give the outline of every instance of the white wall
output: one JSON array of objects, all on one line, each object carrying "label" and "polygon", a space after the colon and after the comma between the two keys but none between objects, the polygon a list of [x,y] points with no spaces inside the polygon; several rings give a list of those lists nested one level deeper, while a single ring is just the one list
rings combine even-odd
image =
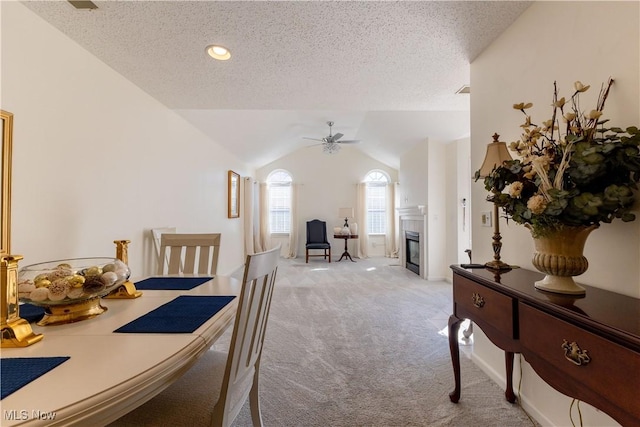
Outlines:
[{"label": "white wall", "polygon": [[[446,169],[444,173],[446,192],[445,196],[446,207],[446,262],[447,266],[452,264],[469,263],[469,258],[464,251],[471,248],[471,238],[470,213],[471,199],[470,194],[472,180],[470,174],[469,160],[470,156],[470,138],[462,138],[446,145]],[[446,267],[446,277],[450,282],[452,279],[452,271]],[[466,199],[466,207],[462,206],[462,199]]]},{"label": "white wall", "polygon": [[429,176],[428,172],[429,158],[429,143],[426,138],[423,142],[419,143],[400,156],[400,162],[399,179],[400,207],[409,207],[422,205],[426,206],[428,202],[428,198]]},{"label": "white wall", "polygon": [[[386,172],[393,183],[398,180],[398,174],[396,170],[381,163],[362,153],[357,147],[343,146],[339,152],[331,155],[323,154],[321,146],[312,146],[300,149],[257,170],[256,177],[260,182],[266,181],[269,173],[277,169],[283,169],[292,174],[295,183],[300,184],[298,196],[298,256],[304,257],[304,245],[306,238],[306,221],[317,218],[326,221],[328,234],[331,235],[333,227],[344,225],[344,218],[338,218],[338,208],[343,207],[356,207],[356,184],[362,182],[367,172],[376,169]],[[372,238],[369,242],[369,256],[384,256],[384,239]],[[339,258],[344,248],[344,240],[330,238],[333,258]],[[358,241],[349,241],[349,253],[356,254],[355,247]],[[350,220],[350,223],[358,221]]]},{"label": "white wall", "polygon": [[[533,102],[532,120],[540,122],[549,118],[554,79],[558,82],[561,97],[572,92],[574,80],[593,86],[581,99],[581,109],[594,108],[600,86],[610,75],[616,81],[610,93],[604,115],[611,120],[610,124],[623,127],[640,124],[640,4],[636,2],[536,2],[504,33],[471,64],[471,162],[473,171],[481,165],[487,144],[496,131],[506,143],[518,139],[523,116],[511,106],[520,102]],[[590,264],[588,272],[578,278],[580,282],[636,297],[640,297],[640,219],[632,223],[605,224],[589,236],[585,251]],[[570,425],[569,412],[570,399],[559,394],[542,382],[525,362],[522,385],[523,401],[543,425]],[[503,239],[502,258],[505,262],[533,269],[530,261],[534,245],[526,229],[512,222],[508,227],[502,219],[501,228]],[[473,254],[476,261],[492,259],[491,242],[492,228],[480,227],[480,211],[491,211],[482,182],[472,185]],[[474,359],[502,384],[504,380],[503,355],[477,329]],[[617,425],[614,420],[584,404],[582,414],[585,426]]]},{"label": "white wall", "polygon": [[430,140],[428,146],[427,176],[428,190],[427,197],[428,249],[428,280],[443,280],[449,274],[446,253],[447,230],[446,225],[447,208],[446,199],[447,178],[446,147],[445,142]]},{"label": "white wall", "polygon": [[[470,191],[471,181],[469,169],[469,137],[453,141],[443,141],[427,140],[414,146],[400,157],[400,207],[409,207],[423,205],[427,206],[428,218],[428,280],[451,279],[452,275],[449,265],[469,261],[464,250],[470,247]],[[463,212],[460,202],[462,198],[466,198],[468,203],[466,212],[467,220],[464,231],[462,228]]]},{"label": "white wall", "polygon": [[17,2],[2,2],[1,53],[1,106],[14,114],[14,138],[12,212],[12,253],[25,256],[20,265],[71,257],[115,256],[114,239],[130,239],[129,262],[134,276],[151,273],[152,245],[147,231],[152,227],[173,226],[184,232],[221,232],[223,236],[219,268],[222,273],[233,271],[243,263],[242,219],[227,219],[226,192],[227,170],[232,169],[245,176],[251,173],[245,164],[93,56]]}]

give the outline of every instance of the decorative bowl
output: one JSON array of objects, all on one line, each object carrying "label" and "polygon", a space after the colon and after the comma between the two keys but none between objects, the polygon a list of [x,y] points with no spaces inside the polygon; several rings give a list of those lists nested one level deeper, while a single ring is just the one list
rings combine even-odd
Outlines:
[{"label": "decorative bowl", "polygon": [[117,258],[106,258],[83,258],[59,260],[25,266],[18,271],[18,292],[20,301],[26,303],[44,307],[45,315],[38,325],[69,323],[94,317],[106,311],[106,307],[101,306],[99,298],[106,295],[126,281],[130,275],[130,268]]}]

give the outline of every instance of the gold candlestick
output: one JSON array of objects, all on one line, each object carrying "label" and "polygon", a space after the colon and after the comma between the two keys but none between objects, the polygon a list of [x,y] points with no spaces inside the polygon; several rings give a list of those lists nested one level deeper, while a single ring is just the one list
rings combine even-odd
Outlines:
[{"label": "gold candlestick", "polygon": [[0,279],[2,292],[0,306],[1,348],[7,348],[26,347],[38,342],[43,338],[43,334],[35,334],[32,330],[31,325],[24,319],[19,316],[18,286],[17,279],[17,271],[18,261],[24,258],[20,255],[2,255],[0,258]]},{"label": "gold candlestick", "polygon": [[[140,297],[143,293],[137,290],[134,283],[128,280],[106,296],[103,298],[114,299],[132,299]],[[116,248],[116,258],[128,265],[128,245],[131,240],[115,240]]]}]

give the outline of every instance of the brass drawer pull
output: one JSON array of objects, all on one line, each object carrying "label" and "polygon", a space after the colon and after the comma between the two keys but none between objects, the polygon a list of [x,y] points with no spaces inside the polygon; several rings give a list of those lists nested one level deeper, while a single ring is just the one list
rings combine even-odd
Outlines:
[{"label": "brass drawer pull", "polygon": [[474,292],[472,295],[472,301],[474,306],[478,308],[482,308],[484,306],[485,302],[483,297],[477,293]]},{"label": "brass drawer pull", "polygon": [[562,347],[565,353],[565,358],[576,365],[580,366],[583,365],[587,365],[591,360],[587,350],[582,350],[575,341],[570,343],[565,339],[563,341]]}]

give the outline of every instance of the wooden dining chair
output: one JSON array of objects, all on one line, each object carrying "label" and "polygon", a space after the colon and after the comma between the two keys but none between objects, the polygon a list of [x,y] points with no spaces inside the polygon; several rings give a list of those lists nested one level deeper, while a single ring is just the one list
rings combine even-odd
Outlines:
[{"label": "wooden dining chair", "polygon": [[159,275],[170,274],[206,274],[215,275],[217,271],[218,260],[219,256],[221,233],[206,233],[202,234],[188,233],[162,233],[160,240],[160,247],[158,273]]},{"label": "wooden dining chair", "polygon": [[255,427],[263,425],[259,399],[259,373],[263,346],[279,259],[280,246],[269,251],[247,256],[244,269],[243,284],[239,298],[232,336],[228,352],[222,352],[209,349],[192,368],[160,394],[110,425],[114,427],[131,426],[175,426],[179,425],[200,426],[230,426],[249,397],[252,422]]},{"label": "wooden dining chair", "polygon": [[[158,261],[158,265],[161,265],[160,257],[161,235],[167,233],[177,233],[176,227],[159,227],[157,228],[152,228],[151,233],[153,241],[153,245],[156,253],[156,258]],[[169,260],[167,257],[166,261],[168,265]]]}]

